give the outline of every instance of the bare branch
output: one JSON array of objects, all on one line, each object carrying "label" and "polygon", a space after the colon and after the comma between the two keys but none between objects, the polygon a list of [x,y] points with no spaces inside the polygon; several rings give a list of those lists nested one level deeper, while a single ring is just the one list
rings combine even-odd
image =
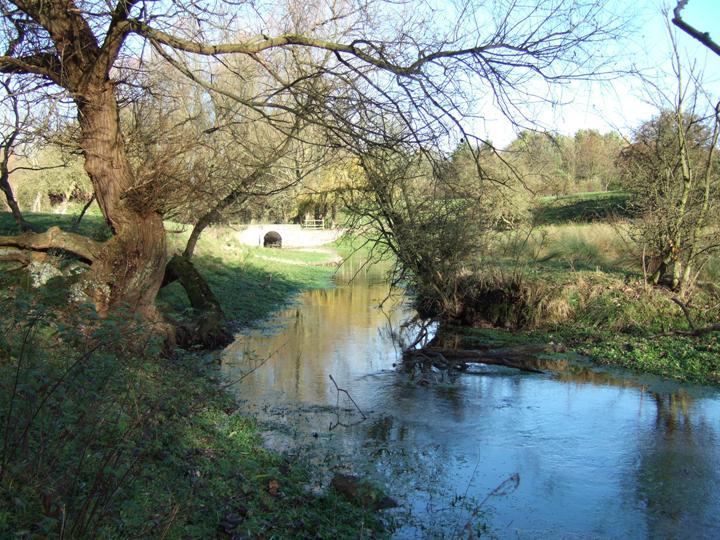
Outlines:
[{"label": "bare branch", "polygon": [[60,73],[60,61],[55,55],[47,53],[39,53],[34,55],[16,58],[11,56],[0,56],[0,73],[17,74],[33,74],[41,76],[51,80],[59,84],[61,76]]},{"label": "bare branch", "polygon": [[682,17],[682,11],[687,5],[690,0],[678,0],[673,12],[672,23],[686,33],[701,43],[715,53],[720,56],[720,45],[711,38],[709,32],[703,32],[686,22]]}]

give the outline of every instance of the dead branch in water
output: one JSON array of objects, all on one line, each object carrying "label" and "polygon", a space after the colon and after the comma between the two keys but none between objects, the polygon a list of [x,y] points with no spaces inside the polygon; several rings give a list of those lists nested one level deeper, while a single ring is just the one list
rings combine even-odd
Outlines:
[{"label": "dead branch in water", "polygon": [[466,349],[428,348],[404,351],[405,361],[413,363],[425,363],[429,361],[436,365],[446,368],[464,369],[465,365],[471,363],[481,363],[491,365],[499,365],[533,373],[544,373],[542,368],[546,363],[536,355],[548,352],[547,346],[522,346],[494,351],[486,351]]},{"label": "dead branch in water", "polygon": [[[329,429],[332,430],[338,426],[349,427],[356,425],[367,419],[368,418],[346,389],[340,388],[331,373],[329,377],[333,383],[337,391],[336,408],[336,423],[330,425]],[[340,409],[339,402],[341,393],[344,393],[354,405],[363,418],[359,421],[348,424],[340,422]]]}]

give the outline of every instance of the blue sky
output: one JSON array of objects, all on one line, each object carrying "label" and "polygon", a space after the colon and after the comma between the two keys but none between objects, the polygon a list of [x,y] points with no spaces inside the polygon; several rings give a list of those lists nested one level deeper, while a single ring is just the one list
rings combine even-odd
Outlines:
[{"label": "blue sky", "polygon": [[[572,84],[563,90],[562,97],[565,105],[538,110],[537,119],[544,128],[570,135],[583,128],[593,128],[604,132],[616,129],[627,136],[642,122],[652,117],[657,111],[657,105],[652,103],[654,97],[639,77],[623,76],[611,81]],[[670,76],[671,43],[668,36],[666,23],[668,19],[662,12],[675,3],[658,0],[637,0],[624,12],[629,15],[635,28],[618,46],[626,55],[618,59],[617,68],[636,68],[662,88],[672,88],[673,80]],[[704,72],[703,86],[716,100],[720,98],[720,58],[689,36],[677,29],[677,41],[682,57]],[[683,19],[720,41],[720,0],[690,0],[683,13]],[[496,144],[502,146],[514,138],[514,131],[507,121],[496,117],[475,128],[479,134],[484,133]]]}]

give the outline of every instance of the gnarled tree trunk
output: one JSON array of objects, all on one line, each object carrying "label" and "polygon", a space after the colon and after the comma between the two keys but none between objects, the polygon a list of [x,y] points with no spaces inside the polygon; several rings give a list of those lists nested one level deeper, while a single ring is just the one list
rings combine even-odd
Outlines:
[{"label": "gnarled tree trunk", "polygon": [[166,261],[166,249],[165,232],[161,216],[155,210],[150,201],[140,201],[130,196],[134,183],[134,175],[124,149],[113,82],[106,81],[86,89],[82,98],[78,100],[78,118],[82,133],[80,145],[85,155],[85,168],[92,182],[97,200],[108,224],[115,235],[103,244],[97,258],[93,263],[89,279],[90,291],[99,313],[104,314],[116,307],[126,307],[158,321],[154,301],[163,279]]}]

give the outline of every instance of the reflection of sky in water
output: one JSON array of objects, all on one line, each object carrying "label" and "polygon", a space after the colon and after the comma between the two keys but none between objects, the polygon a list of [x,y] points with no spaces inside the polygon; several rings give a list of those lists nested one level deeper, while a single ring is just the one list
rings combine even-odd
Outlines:
[{"label": "reflection of sky in water", "polygon": [[[460,377],[455,385],[415,386],[392,368],[398,357],[386,330],[388,317],[375,307],[387,296],[385,286],[359,283],[304,294],[302,304],[279,315],[285,329],[270,337],[258,332],[231,345],[225,352],[223,371],[230,380],[238,377],[275,352],[264,364],[234,387],[239,399],[264,422],[274,427],[267,439],[332,466],[371,475],[388,484],[390,492],[412,512],[408,525],[398,531],[397,537],[457,536],[467,522],[487,521],[496,536],[528,538],[614,538],[618,537],[705,538],[720,537],[720,450],[717,439],[720,426],[720,400],[715,390],[680,387],[650,379],[622,380],[610,374],[563,374],[557,377],[494,371]],[[341,396],[340,417],[335,416],[337,393],[329,375],[348,391],[368,415],[366,422],[350,427],[328,428],[339,420],[349,425],[360,419],[351,402]],[[518,488],[505,496],[489,497],[475,519],[472,510],[503,481],[516,471],[521,476]],[[389,317],[396,326],[400,313]]]}]

